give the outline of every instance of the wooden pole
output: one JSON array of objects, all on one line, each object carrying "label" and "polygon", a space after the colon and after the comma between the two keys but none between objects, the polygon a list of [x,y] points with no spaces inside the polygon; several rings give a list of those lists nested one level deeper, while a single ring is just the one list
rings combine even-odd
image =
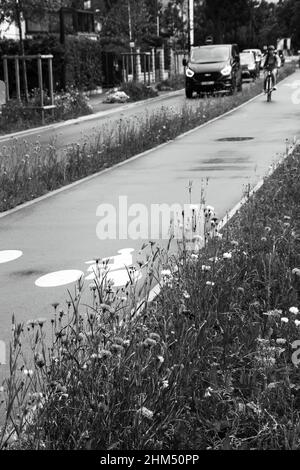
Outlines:
[{"label": "wooden pole", "polygon": [[8,67],[7,58],[4,56],[3,58],[4,72],[5,89],[6,95],[6,102],[8,102],[10,98],[9,93],[9,82]]},{"label": "wooden pole", "polygon": [[146,86],[146,56],[144,53],[144,61],[143,59],[144,65],[144,83]]},{"label": "wooden pole", "polygon": [[19,63],[19,59],[17,55],[14,60],[15,60],[15,71],[16,85],[16,89],[17,97],[18,101],[21,101],[21,97],[20,80],[20,76]]},{"label": "wooden pole", "polygon": [[43,82],[42,63],[41,55],[39,55],[37,60],[38,62],[38,76],[40,93],[41,111],[42,119],[42,123],[43,125],[45,121],[44,108],[44,101]]},{"label": "wooden pole", "polygon": [[[48,68],[49,80],[49,84],[50,102],[51,106],[54,106],[54,96],[53,77],[53,72],[52,61],[52,57],[51,57],[49,58],[48,59]],[[51,110],[52,117],[54,117],[54,109]]]}]

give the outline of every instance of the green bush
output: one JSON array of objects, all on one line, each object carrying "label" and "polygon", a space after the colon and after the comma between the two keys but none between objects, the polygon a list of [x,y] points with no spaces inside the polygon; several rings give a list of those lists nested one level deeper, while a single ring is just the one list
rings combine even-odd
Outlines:
[{"label": "green bush", "polygon": [[130,101],[137,101],[145,99],[152,98],[158,96],[158,93],[152,87],[144,85],[143,83],[133,82],[129,82],[124,84],[123,84],[121,88],[121,91],[125,92],[130,98],[129,102]]},{"label": "green bush", "polygon": [[156,87],[158,91],[179,90],[185,87],[185,79],[184,75],[177,75],[172,77],[171,77],[158,83]]},{"label": "green bush", "polygon": [[[1,132],[10,132],[41,125],[41,112],[38,108],[40,104],[40,93],[38,89],[36,89],[31,92],[30,98],[29,107],[23,102],[16,100],[10,100],[7,104],[2,107],[2,113],[0,116],[0,126]],[[47,110],[45,116],[46,123],[54,122],[71,119],[92,113],[92,109],[88,103],[88,99],[83,94],[73,87],[69,87],[66,91],[55,95],[54,100],[56,107],[54,110],[53,115]],[[50,105],[50,99],[47,95],[44,100],[45,105]]]},{"label": "green bush", "polygon": [[[30,55],[43,54],[51,54],[54,56],[53,61],[53,67],[54,85],[56,90],[60,90],[68,86],[74,86],[81,90],[90,90],[102,84],[103,79],[101,61],[101,53],[102,47],[100,42],[87,39],[80,39],[68,38],[65,45],[62,45],[57,37],[51,36],[33,38],[24,41],[25,53]],[[19,54],[19,46],[18,42],[10,40],[0,40],[0,58],[4,55],[12,55]],[[30,90],[37,88],[38,84],[37,66],[36,61],[27,61],[28,86]],[[14,62],[9,60],[9,71],[11,92],[15,91]],[[48,89],[48,74],[47,65],[43,65],[44,79],[44,86]],[[0,66],[0,79],[3,80],[3,70]]]}]

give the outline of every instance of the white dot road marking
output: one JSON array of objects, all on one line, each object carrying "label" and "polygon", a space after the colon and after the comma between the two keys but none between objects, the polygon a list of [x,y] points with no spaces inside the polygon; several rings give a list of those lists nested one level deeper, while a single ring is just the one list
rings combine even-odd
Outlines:
[{"label": "white dot road marking", "polygon": [[85,274],[81,271],[77,270],[66,270],[62,271],[59,271],[51,273],[41,277],[34,282],[37,287],[48,287],[46,288],[63,286],[77,281]]},{"label": "white dot road marking", "polygon": [[0,251],[0,264],[7,263],[15,260],[19,258],[23,255],[23,252],[18,250],[3,250],[5,251]]}]

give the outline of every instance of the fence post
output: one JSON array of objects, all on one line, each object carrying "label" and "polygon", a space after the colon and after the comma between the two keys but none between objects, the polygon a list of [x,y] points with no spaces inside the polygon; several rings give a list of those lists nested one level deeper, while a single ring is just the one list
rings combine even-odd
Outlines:
[{"label": "fence post", "polygon": [[138,82],[140,81],[142,73],[141,64],[141,62],[140,49],[137,49],[136,52],[137,53],[136,58],[136,77]]},{"label": "fence post", "polygon": [[152,59],[152,81],[155,82],[156,80],[156,66],[155,62],[156,58],[155,53],[155,49],[153,48],[151,49]]},{"label": "fence post", "polygon": [[164,48],[160,48],[159,51],[159,78],[160,80],[164,80],[165,71],[164,68],[165,67],[164,62]]},{"label": "fence post", "polygon": [[17,97],[18,101],[21,101],[21,96],[20,83],[20,79],[19,62],[19,57],[17,56],[15,56],[15,71],[16,85],[16,89]]},{"label": "fence post", "polygon": [[9,96],[9,83],[8,68],[7,57],[5,56],[3,57],[4,71],[4,78],[5,84],[6,98],[6,102],[8,102],[10,97]]},{"label": "fence post", "polygon": [[[53,77],[53,72],[52,61],[53,57],[49,57],[48,60],[48,64],[49,82],[49,89],[51,105],[52,107],[54,104],[54,96]],[[54,109],[51,110],[52,117],[54,117]]]},{"label": "fence post", "polygon": [[44,100],[43,81],[42,66],[42,62],[41,55],[38,55],[38,60],[37,58],[38,66],[38,77],[40,92],[41,111],[42,117],[42,124],[44,124],[45,119],[44,112],[44,108],[43,110],[44,104]]}]

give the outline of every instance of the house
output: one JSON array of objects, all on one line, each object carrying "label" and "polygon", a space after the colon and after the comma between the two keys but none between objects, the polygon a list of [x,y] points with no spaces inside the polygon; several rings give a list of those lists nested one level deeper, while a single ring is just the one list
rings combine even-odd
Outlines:
[{"label": "house", "polygon": [[[80,9],[72,7],[63,7],[57,10],[47,10],[42,19],[26,19],[22,21],[22,33],[23,39],[27,38],[31,38],[36,35],[51,34],[60,36],[62,43],[66,35],[87,37],[91,39],[97,39],[98,35],[95,20],[95,14],[94,9],[90,8],[91,2],[84,2],[84,8]],[[16,24],[5,21],[0,23],[0,39],[10,39],[19,40],[19,31]]]}]

